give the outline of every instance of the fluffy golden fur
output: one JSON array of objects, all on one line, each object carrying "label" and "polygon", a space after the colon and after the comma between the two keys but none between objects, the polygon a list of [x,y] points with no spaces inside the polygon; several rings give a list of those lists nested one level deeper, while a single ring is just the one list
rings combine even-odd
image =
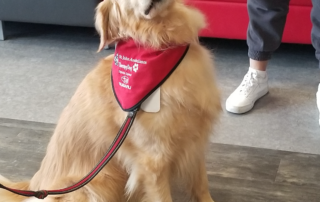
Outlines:
[{"label": "fluffy golden fur", "polygon": [[[122,202],[126,201],[149,202],[172,202],[170,187],[171,182],[176,179],[182,179],[186,186],[186,191],[196,202],[213,202],[208,189],[208,183],[205,165],[205,152],[209,137],[221,109],[219,93],[214,80],[213,60],[209,51],[198,43],[198,31],[205,26],[204,18],[201,13],[178,0],[168,0],[154,1],[153,7],[149,13],[144,12],[151,4],[151,0],[105,0],[98,5],[96,13],[96,26],[101,36],[100,50],[107,44],[130,37],[144,45],[159,49],[169,45],[190,44],[190,48],[184,59],[173,73],[161,87],[161,110],[157,113],[138,112],[136,119],[128,136],[116,155],[104,169],[98,174],[94,180],[80,190],[64,195],[47,197],[44,202]],[[46,154],[39,169],[30,182],[13,183],[5,179],[0,178],[1,183],[17,189],[27,189],[34,190],[63,188],[76,182],[86,175],[97,163],[107,150],[127,115],[118,105],[112,91],[110,76],[113,54],[104,59],[87,75],[62,113],[48,146]],[[38,201],[37,199],[18,196],[0,189],[0,202]]]}]

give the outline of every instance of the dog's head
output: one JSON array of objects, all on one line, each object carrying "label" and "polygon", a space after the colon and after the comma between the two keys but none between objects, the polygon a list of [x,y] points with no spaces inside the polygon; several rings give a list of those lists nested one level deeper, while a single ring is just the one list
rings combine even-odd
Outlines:
[{"label": "dog's head", "polygon": [[174,44],[187,44],[198,40],[198,31],[205,26],[205,21],[203,16],[199,11],[187,6],[180,0],[105,0],[99,4],[96,11],[96,28],[101,37],[99,51],[106,45],[118,40],[128,38],[132,38],[141,44],[155,48],[158,48]]}]

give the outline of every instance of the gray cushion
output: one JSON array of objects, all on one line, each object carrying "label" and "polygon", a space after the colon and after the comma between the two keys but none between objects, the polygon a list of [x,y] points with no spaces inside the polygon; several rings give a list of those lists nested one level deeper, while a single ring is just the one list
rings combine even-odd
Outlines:
[{"label": "gray cushion", "polygon": [[95,9],[100,0],[0,0],[0,20],[5,21],[29,22],[34,23],[43,23],[48,24],[67,25],[93,27],[94,25],[94,15]]}]

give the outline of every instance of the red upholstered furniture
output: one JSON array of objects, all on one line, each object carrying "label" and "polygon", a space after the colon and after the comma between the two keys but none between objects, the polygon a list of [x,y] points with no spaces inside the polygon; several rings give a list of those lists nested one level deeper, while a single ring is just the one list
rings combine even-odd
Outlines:
[{"label": "red upholstered furniture", "polygon": [[[187,3],[196,7],[202,11],[206,16],[208,24],[207,28],[200,33],[200,36],[205,37],[236,39],[246,39],[246,33],[248,25],[248,16],[246,4],[247,0],[187,0]],[[311,44],[311,28],[312,26],[310,18],[310,13],[312,6],[311,0],[291,0],[289,11],[282,41],[288,43],[294,43]]]}]

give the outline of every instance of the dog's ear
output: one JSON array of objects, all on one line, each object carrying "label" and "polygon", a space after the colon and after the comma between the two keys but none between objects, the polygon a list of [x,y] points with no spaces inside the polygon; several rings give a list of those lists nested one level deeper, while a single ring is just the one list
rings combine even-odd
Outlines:
[{"label": "dog's ear", "polygon": [[103,2],[99,3],[99,4],[96,9],[95,21],[95,25],[96,29],[100,35],[100,43],[98,51],[99,52],[107,45],[115,41],[118,37],[118,25],[116,25],[120,22],[118,21],[119,13],[117,12],[118,8],[117,7],[112,1],[113,0],[104,0]]}]

